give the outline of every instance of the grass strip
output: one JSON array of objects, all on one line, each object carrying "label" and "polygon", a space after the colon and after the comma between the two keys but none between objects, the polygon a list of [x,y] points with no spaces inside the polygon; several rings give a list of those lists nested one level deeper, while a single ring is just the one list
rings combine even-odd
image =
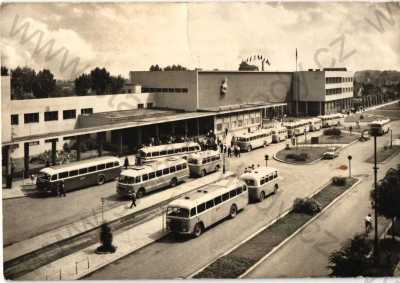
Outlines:
[{"label": "grass strip", "polygon": [[[381,148],[377,153],[377,162],[379,163],[383,162],[389,158],[400,153],[400,146],[393,146],[390,148],[391,147],[385,148]],[[374,155],[372,155],[365,161],[372,164],[374,161]]]}]

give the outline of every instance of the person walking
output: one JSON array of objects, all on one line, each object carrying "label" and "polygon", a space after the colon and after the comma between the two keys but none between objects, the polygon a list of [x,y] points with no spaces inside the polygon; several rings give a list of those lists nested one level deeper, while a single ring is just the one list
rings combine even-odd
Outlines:
[{"label": "person walking", "polygon": [[130,208],[131,210],[134,205],[136,208],[136,198],[137,200],[136,194],[137,193],[133,192],[132,193],[130,196],[131,200],[131,204]]},{"label": "person walking", "polygon": [[366,234],[368,234],[372,228],[372,218],[371,214],[368,214],[365,218],[365,224]]},{"label": "person walking", "polygon": [[228,157],[229,159],[232,155],[232,151],[231,147],[228,147],[227,151],[228,155]]},{"label": "person walking", "polygon": [[59,197],[66,197],[65,189],[65,185],[63,179],[59,184]]},{"label": "person walking", "polygon": [[240,157],[240,148],[237,144],[236,147],[237,153],[237,157],[241,158]]},{"label": "person walking", "polygon": [[128,169],[129,163],[128,157],[126,156],[124,161],[124,165],[125,169]]},{"label": "person walking", "polygon": [[219,144],[220,152],[221,153],[223,153],[223,147],[224,147],[223,143],[221,143]]}]

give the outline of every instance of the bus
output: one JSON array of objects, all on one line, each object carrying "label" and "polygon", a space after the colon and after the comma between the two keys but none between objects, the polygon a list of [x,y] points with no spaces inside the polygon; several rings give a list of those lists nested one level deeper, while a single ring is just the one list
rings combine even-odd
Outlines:
[{"label": "bus", "polygon": [[112,180],[118,177],[121,171],[121,166],[120,161],[118,158],[110,156],[103,156],[105,157],[100,157],[76,162],[44,168],[38,173],[36,184],[37,189],[44,192],[56,193],[58,185],[62,180],[64,183],[64,190],[69,191],[94,185],[101,185],[108,181]]},{"label": "bus", "polygon": [[211,172],[218,171],[222,166],[222,159],[220,154],[218,151],[210,150],[199,152],[188,156],[188,163],[189,167],[190,175],[195,176],[200,176],[202,177]]},{"label": "bus", "polygon": [[244,181],[248,187],[249,201],[263,201],[267,196],[271,194],[275,194],[278,190],[279,186],[278,182],[278,178],[279,174],[278,169],[270,167],[261,167],[255,169],[248,173],[245,173],[240,176],[240,179]]},{"label": "bus", "polygon": [[188,154],[195,153],[201,151],[201,148],[199,144],[195,142],[186,142],[180,143],[167,144],[155,146],[150,146],[144,147],[138,150],[137,158],[136,163],[138,164],[142,164],[146,162],[158,159],[163,158],[174,156],[174,157],[179,156],[186,158]]},{"label": "bus", "polygon": [[237,178],[232,176],[212,184],[206,186],[196,191],[192,192],[181,198],[174,200],[167,206],[166,215],[166,224],[167,230],[175,234],[181,234],[192,235],[195,237],[199,237],[205,229],[223,219],[227,217],[235,218],[238,212],[243,209],[248,205],[248,198],[247,187],[245,183]]},{"label": "bus", "polygon": [[271,132],[272,136],[272,143],[278,143],[287,139],[288,137],[288,132],[286,127],[279,126],[281,127],[272,128]]},{"label": "bus", "polygon": [[342,122],[343,122],[344,116],[343,114],[337,113],[336,114],[324,115],[318,116],[318,118],[322,120],[322,127],[326,127],[337,126]]},{"label": "bus", "polygon": [[370,130],[377,130],[377,134],[379,135],[383,135],[389,132],[390,128],[389,126],[390,120],[391,119],[385,119],[383,120],[377,120],[370,123],[369,122],[369,126]]},{"label": "bus", "polygon": [[305,120],[296,120],[298,121],[284,122],[283,121],[283,126],[287,128],[288,133],[288,137],[303,135],[304,133],[309,131],[309,122]]},{"label": "bus", "polygon": [[236,143],[240,148],[241,151],[251,151],[252,149],[268,145],[272,142],[272,137],[271,130],[269,129],[262,129],[254,132],[238,134],[236,137]]},{"label": "bus", "polygon": [[132,166],[121,172],[117,185],[117,194],[122,197],[129,197],[134,191],[137,198],[141,198],[148,193],[168,186],[175,187],[180,182],[186,180],[189,176],[189,168],[186,160],[182,158],[168,158],[163,160],[154,161],[145,165],[137,166]]},{"label": "bus", "polygon": [[322,120],[318,118],[312,118],[307,120],[309,123],[309,129],[311,132],[318,131],[322,128]]}]

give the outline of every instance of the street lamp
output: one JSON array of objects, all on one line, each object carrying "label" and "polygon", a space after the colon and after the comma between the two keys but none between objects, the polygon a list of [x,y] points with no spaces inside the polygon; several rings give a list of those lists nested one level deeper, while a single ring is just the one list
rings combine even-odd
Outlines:
[{"label": "street lamp", "polygon": [[349,178],[351,178],[351,164],[352,156],[350,155],[348,156],[349,164]]},{"label": "street lamp", "polygon": [[265,155],[266,167],[268,167],[268,165],[269,155],[267,154]]},{"label": "street lamp", "polygon": [[101,200],[101,209],[102,219],[102,223],[104,223],[104,210],[105,198],[102,197]]},{"label": "street lamp", "polygon": [[307,143],[307,129],[305,126],[304,131],[305,139],[305,143]]},{"label": "street lamp", "polygon": [[392,132],[392,128],[390,128],[390,148],[392,148],[393,139]]},{"label": "street lamp", "polygon": [[375,261],[376,265],[378,263],[379,255],[378,234],[378,217],[377,206],[379,194],[378,195],[377,184],[377,175],[378,171],[377,162],[377,137],[379,134],[379,128],[371,127],[369,130],[369,135],[374,137],[374,168],[373,166],[374,174],[374,195],[375,199],[374,212],[375,224],[374,231],[375,229],[374,241],[374,245]]}]

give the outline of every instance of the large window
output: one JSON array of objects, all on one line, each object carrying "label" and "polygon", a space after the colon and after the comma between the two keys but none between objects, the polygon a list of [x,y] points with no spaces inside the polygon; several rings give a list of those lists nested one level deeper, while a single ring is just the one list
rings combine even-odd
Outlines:
[{"label": "large window", "polygon": [[11,117],[11,125],[18,125],[19,123],[19,115],[17,114],[12,114]]},{"label": "large window", "polygon": [[24,122],[25,124],[30,123],[38,123],[39,121],[39,113],[28,113],[24,114]]},{"label": "large window", "polygon": [[63,117],[64,121],[66,119],[75,119],[76,117],[76,110],[64,110],[63,113]]},{"label": "large window", "polygon": [[89,115],[93,114],[93,108],[82,108],[81,110],[81,114],[84,115]]},{"label": "large window", "polygon": [[44,115],[44,120],[47,121],[54,121],[58,120],[58,111],[48,111],[50,112],[45,112]]},{"label": "large window", "polygon": [[140,103],[138,105],[138,109],[143,109],[144,108],[144,104]]}]

